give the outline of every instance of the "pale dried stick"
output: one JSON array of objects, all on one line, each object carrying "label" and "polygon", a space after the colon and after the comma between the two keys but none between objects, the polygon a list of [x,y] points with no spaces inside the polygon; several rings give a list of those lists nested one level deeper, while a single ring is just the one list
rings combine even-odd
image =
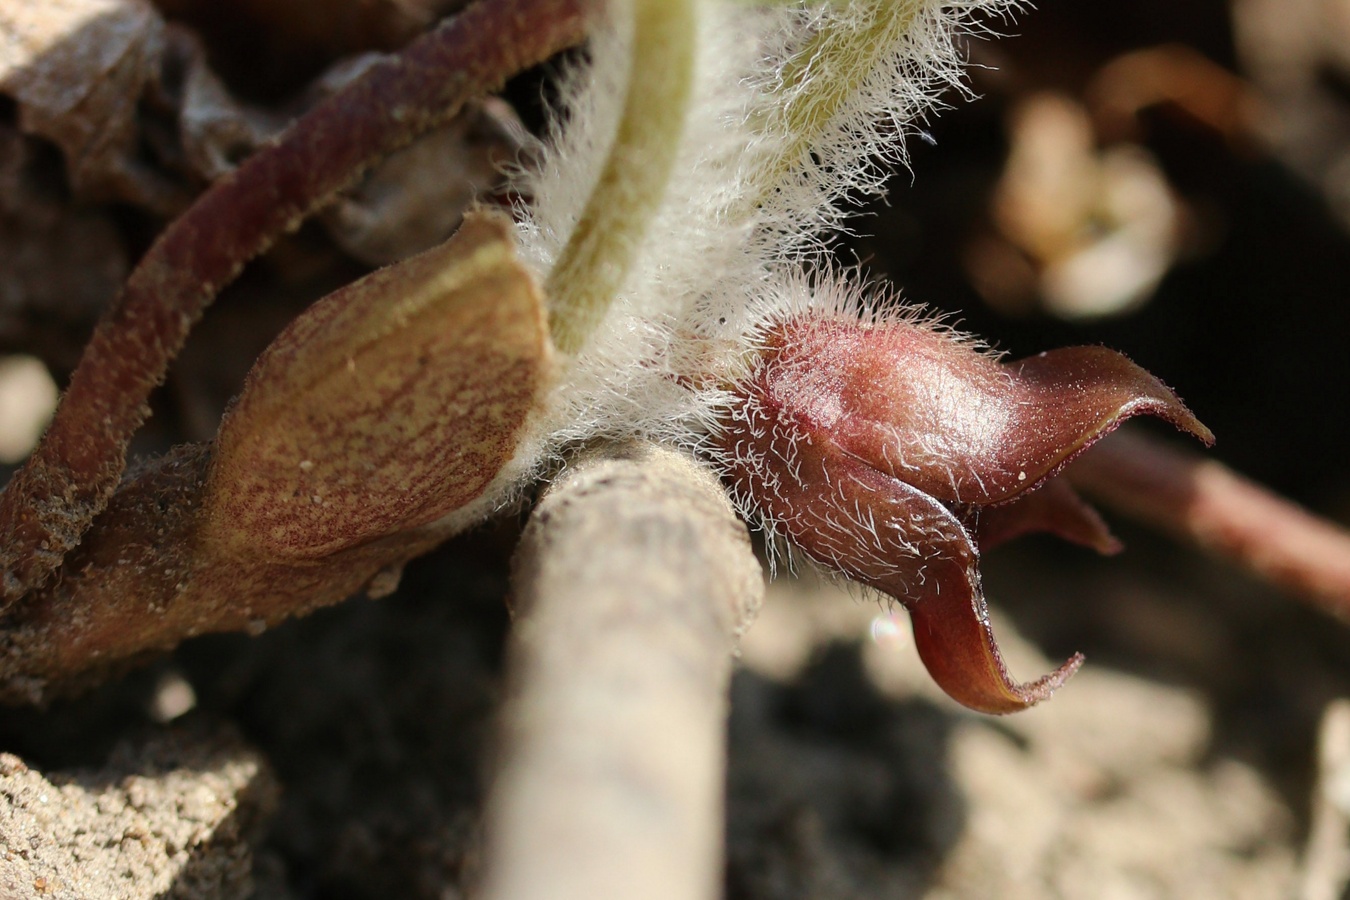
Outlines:
[{"label": "pale dried stick", "polygon": [[1214,553],[1229,558],[1250,571],[1344,619],[1350,619],[1350,532],[1309,512],[1218,463],[1133,432],[1123,432],[1103,441],[1071,466],[1067,474],[1074,486],[1107,506],[1160,529],[1189,540]]},{"label": "pale dried stick", "polygon": [[587,459],[557,480],[533,515],[517,556],[514,575],[515,621],[509,658],[509,695],[503,713],[495,780],[489,798],[482,898],[493,900],[641,897],[645,900],[688,900],[720,896],[727,690],[735,644],[762,598],[762,576],[746,534],[713,476],[681,457],[664,450],[630,447]]},{"label": "pale dried stick", "polygon": [[1310,829],[1304,853],[1299,900],[1340,900],[1350,879],[1350,700],[1337,699],[1328,704],[1320,723],[1317,752],[1317,779],[1313,789]]}]

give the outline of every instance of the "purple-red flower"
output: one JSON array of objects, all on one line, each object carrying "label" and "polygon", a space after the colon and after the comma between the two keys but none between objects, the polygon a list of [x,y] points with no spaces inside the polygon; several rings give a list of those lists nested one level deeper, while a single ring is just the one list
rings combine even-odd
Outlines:
[{"label": "purple-red flower", "polygon": [[771,528],[815,560],[898,599],[910,611],[917,649],[932,676],[949,695],[968,707],[991,713],[1015,712],[1050,696],[1083,662],[1077,654],[1054,672],[1032,683],[1020,684],[1010,678],[992,634],[978,570],[980,550],[1027,531],[1048,531],[1109,553],[1119,548],[1097,515],[1064,482],[1049,480],[1072,458],[1131,416],[1151,413],[1211,444],[1213,437],[1166,385],[1121,355],[1101,347],[1073,347],[1006,364],[947,332],[922,324],[894,319],[867,323],[846,315],[814,312],[795,316],[771,328],[752,373],[734,389],[738,400],[716,437],[736,493],[760,511]]}]

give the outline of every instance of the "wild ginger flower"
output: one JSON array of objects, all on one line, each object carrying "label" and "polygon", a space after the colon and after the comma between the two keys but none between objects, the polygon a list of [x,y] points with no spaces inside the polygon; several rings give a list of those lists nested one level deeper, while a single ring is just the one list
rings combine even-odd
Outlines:
[{"label": "wild ginger flower", "polygon": [[1156,415],[1209,443],[1213,437],[1166,385],[1118,353],[1098,347],[1068,348],[1005,364],[966,341],[910,316],[884,315],[872,319],[829,307],[801,312],[768,327],[750,373],[730,390],[734,397],[714,437],[718,455],[742,504],[758,511],[769,527],[818,562],[893,596],[910,611],[918,653],[945,692],[968,707],[991,713],[1014,712],[1048,697],[1083,661],[1079,655],[1035,683],[1017,684],[1008,674],[991,631],[978,568],[981,547],[1025,531],[1046,530],[1109,552],[1115,546],[1101,522],[1065,483],[1049,480],[1073,457],[1132,415]]},{"label": "wild ginger flower", "polygon": [[849,286],[800,274],[830,268],[824,250],[850,199],[883,191],[884,161],[904,161],[902,135],[959,74],[952,38],[973,11],[1006,9],[998,0],[846,0],[759,7],[702,0],[633,0],[610,5],[611,23],[593,40],[591,69],[574,73],[562,92],[567,121],[520,192],[534,200],[522,213],[522,250],[545,282],[564,373],[522,454],[540,461],[596,437],[647,437],[698,453],[722,470],[744,513],[824,565],[899,598],[912,612],[918,650],[938,683],[959,702],[989,712],[1013,712],[1045,698],[1082,662],[1078,656],[1039,682],[1021,686],[1010,679],[993,638],[979,581],[979,548],[1028,530],[1049,530],[1109,552],[1116,546],[1100,520],[1064,483],[1043,484],[1074,455],[1133,414],[1157,414],[1208,441],[1209,434],[1162,383],[1117,354],[1098,348],[1069,349],[1006,365],[908,311],[868,317]]}]

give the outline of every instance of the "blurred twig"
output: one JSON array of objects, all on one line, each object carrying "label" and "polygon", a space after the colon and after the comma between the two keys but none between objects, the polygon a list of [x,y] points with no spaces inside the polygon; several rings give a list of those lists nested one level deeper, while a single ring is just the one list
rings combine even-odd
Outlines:
[{"label": "blurred twig", "polygon": [[650,900],[720,896],[726,693],[735,643],[762,597],[762,576],[742,526],[713,477],[670,451],[628,448],[588,459],[556,482],[535,512],[518,553],[514,578],[516,619],[510,654],[511,696],[504,711],[500,758],[489,804],[483,898],[493,899],[640,897]]},{"label": "blurred twig", "polygon": [[1328,705],[1320,726],[1317,751],[1318,773],[1312,799],[1312,819],[1304,856],[1300,900],[1339,900],[1350,878],[1350,790],[1350,722],[1350,702],[1340,699]]},{"label": "blurred twig", "polygon": [[1086,453],[1067,472],[1073,484],[1100,502],[1162,530],[1192,541],[1208,550],[1228,558],[1261,577],[1298,594],[1343,619],[1350,619],[1350,531],[1311,513],[1223,466],[1142,435],[1128,432],[1116,435]]}]

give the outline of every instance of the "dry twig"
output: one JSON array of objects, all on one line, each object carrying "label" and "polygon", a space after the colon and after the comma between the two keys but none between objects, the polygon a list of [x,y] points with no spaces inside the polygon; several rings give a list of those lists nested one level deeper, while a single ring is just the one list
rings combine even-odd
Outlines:
[{"label": "dry twig", "polygon": [[589,459],[555,483],[536,511],[522,541],[515,570],[516,615],[510,663],[511,695],[504,712],[500,764],[488,809],[485,899],[638,897],[655,900],[717,897],[721,866],[725,714],[733,649],[762,596],[762,576],[742,526],[712,475],[667,450],[632,448]]},{"label": "dry twig", "polygon": [[1317,780],[1313,791],[1310,829],[1304,854],[1300,900],[1336,900],[1344,896],[1344,890],[1350,879],[1350,747],[1350,702],[1340,698],[1327,706],[1320,725],[1317,749]]},{"label": "dry twig", "polygon": [[1159,529],[1191,541],[1212,552],[1228,558],[1261,577],[1298,594],[1343,619],[1350,618],[1350,533],[1233,472],[1218,462],[1206,460],[1140,434],[1122,433],[1094,448],[1072,466],[1068,474],[1073,484],[1094,499]]}]

